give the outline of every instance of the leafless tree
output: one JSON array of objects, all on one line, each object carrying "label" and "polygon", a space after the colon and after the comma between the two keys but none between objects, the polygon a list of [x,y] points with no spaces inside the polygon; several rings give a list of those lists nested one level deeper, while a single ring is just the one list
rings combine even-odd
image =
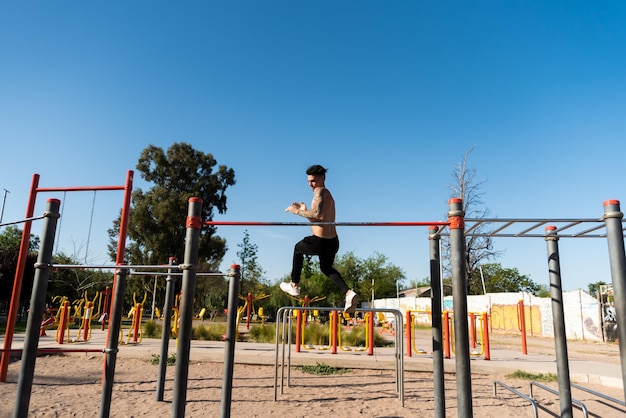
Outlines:
[{"label": "leafless tree", "polygon": [[[463,202],[463,209],[466,219],[486,219],[489,214],[489,209],[485,207],[482,198],[484,194],[483,187],[487,180],[477,178],[477,170],[469,166],[469,158],[474,149],[472,146],[464,155],[462,159],[455,167],[452,173],[453,183],[449,186],[451,198],[461,198]],[[492,238],[487,236],[471,236],[466,238],[466,248],[465,257],[468,295],[479,286],[472,286],[473,281],[480,280],[479,266],[498,257],[502,252],[494,250]],[[442,249],[445,260],[450,260],[450,247],[448,238],[443,238],[442,243]],[[472,231],[478,234],[486,232],[488,225],[482,224]],[[444,262],[445,268],[449,275],[449,262]]]}]

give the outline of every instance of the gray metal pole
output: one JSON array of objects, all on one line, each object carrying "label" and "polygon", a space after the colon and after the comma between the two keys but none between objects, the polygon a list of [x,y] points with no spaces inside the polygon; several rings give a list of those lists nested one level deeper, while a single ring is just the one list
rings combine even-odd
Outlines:
[{"label": "gray metal pole", "polygon": [[105,357],[103,385],[103,389],[101,395],[101,402],[99,414],[99,418],[108,418],[110,414],[115,371],[121,329],[121,325],[123,310],[123,302],[127,279],[128,271],[121,266],[119,270],[116,271],[112,294],[112,306],[107,337],[107,345],[105,349]]},{"label": "gray metal pole", "polygon": [[[164,397],[164,392],[169,345],[169,341],[171,330],[171,319],[175,294],[175,289],[176,277],[172,274],[176,271],[171,267],[168,271],[168,275],[166,281],[166,291],[163,318],[162,334],[160,355],[159,362],[159,372],[157,380],[156,401],[163,401]],[[169,257],[169,265],[173,266],[176,261],[175,257]]]},{"label": "gray metal pole", "polygon": [[625,253],[622,222],[623,214],[620,210],[620,202],[616,200],[609,200],[604,202],[604,213],[603,218],[605,222],[607,237],[612,280],[614,295],[617,327],[623,383],[625,399],[626,397],[626,257]]},{"label": "gray metal pole", "polygon": [[465,257],[466,247],[464,234],[465,224],[462,198],[454,198],[449,200],[449,217],[451,264],[453,299],[454,317],[455,357],[457,384],[457,400],[458,416],[464,418],[473,417],[470,362],[468,326],[466,259]]},{"label": "gray metal pole", "polygon": [[39,329],[45,306],[45,300],[50,272],[48,267],[51,263],[57,222],[59,217],[60,199],[48,199],[46,208],[40,249],[37,260],[33,286],[23,348],[21,366],[14,409],[14,418],[26,418],[28,414],[39,338]]},{"label": "gray metal pole", "polygon": [[240,265],[233,264],[230,271],[229,296],[227,318],[225,361],[224,367],[221,406],[221,418],[229,418],[231,412],[232,386],[235,351],[235,344],[237,336],[237,320],[238,298],[238,292],[240,276]]},{"label": "gray metal pole", "polygon": [[561,417],[569,418],[573,416],[571,390],[565,320],[562,285],[558,244],[558,238],[555,226],[549,226],[545,228],[546,235],[545,239],[547,244],[550,285],[551,302],[555,342],[556,357]]},{"label": "gray metal pole", "polygon": [[202,199],[195,197],[189,198],[188,214],[186,222],[187,229],[185,242],[184,263],[181,267],[183,270],[180,309],[180,326],[178,332],[178,339],[172,410],[172,418],[183,418],[185,414],[188,372],[190,355],[190,344],[192,332],[193,308],[195,293],[199,238],[202,222],[201,215]]},{"label": "gray metal pole", "polygon": [[445,402],[444,369],[443,340],[442,335],[442,301],[440,265],[440,240],[437,226],[433,226],[429,228],[430,233],[428,237],[430,244],[430,261],[431,295],[432,329],[433,365],[434,388],[435,418],[445,418]]}]

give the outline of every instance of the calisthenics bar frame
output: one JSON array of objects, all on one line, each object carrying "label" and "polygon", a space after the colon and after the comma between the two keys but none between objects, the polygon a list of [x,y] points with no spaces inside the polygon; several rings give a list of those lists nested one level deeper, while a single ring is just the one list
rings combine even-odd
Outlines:
[{"label": "calisthenics bar frame", "polygon": [[[4,350],[11,349],[14,333],[23,279],[25,270],[33,216],[38,193],[49,192],[69,192],[92,191],[124,191],[123,203],[120,218],[120,226],[116,258],[116,264],[123,264],[124,259],[129,215],[134,173],[131,169],[126,172],[126,180],[123,185],[107,186],[84,186],[62,187],[39,187],[40,174],[33,174],[26,211],[24,226],[22,233],[14,282],[7,321],[4,344]],[[0,360],[0,382],[6,382],[10,356],[7,352],[3,350]],[[116,303],[112,297],[111,304]],[[106,339],[111,338],[110,332]]]},{"label": "calisthenics bar frame", "polygon": [[[439,236],[445,229],[449,229],[449,239],[451,251],[450,263],[452,276],[454,298],[453,303],[454,311],[462,317],[467,317],[467,292],[465,280],[465,214],[463,210],[463,201],[459,198],[453,198],[449,200],[448,221],[426,222],[269,222],[235,221],[206,221],[201,224],[208,226],[296,226],[329,225],[350,227],[355,226],[390,227],[428,227],[432,231],[428,237],[437,246]],[[467,321],[455,321],[454,328],[455,335],[460,336],[455,341],[457,388],[457,403],[460,416],[469,417],[473,416],[468,326]],[[433,328],[433,363],[435,378],[435,398],[441,398],[436,400],[436,412],[440,417],[445,414],[443,398],[443,355],[436,350],[441,350],[441,329],[440,325]],[[438,252],[434,255],[431,248],[431,280],[440,280],[439,275],[433,276],[433,264],[438,262]],[[440,282],[435,284],[440,287]],[[433,256],[437,257],[434,261]]]}]

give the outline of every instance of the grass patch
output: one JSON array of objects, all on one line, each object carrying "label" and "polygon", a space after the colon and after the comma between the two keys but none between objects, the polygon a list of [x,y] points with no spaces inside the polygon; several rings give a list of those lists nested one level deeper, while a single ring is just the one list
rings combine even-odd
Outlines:
[{"label": "grass patch", "polygon": [[192,333],[191,338],[194,340],[221,341],[222,341],[222,336],[226,334],[226,328],[227,328],[225,323],[221,323],[217,324],[212,324],[208,326],[202,325],[197,326],[192,328]]},{"label": "grass patch", "polygon": [[264,324],[262,325],[258,325],[252,326],[249,330],[246,335],[248,341],[252,341],[260,343],[275,343],[275,325],[270,325]]},{"label": "grass patch", "polygon": [[531,381],[544,382],[557,382],[558,378],[556,374],[552,373],[531,373],[521,370],[517,370],[509,374],[505,377]]},{"label": "grass patch", "polygon": [[[167,359],[166,364],[168,366],[170,366],[175,365],[176,361],[176,354],[170,354]],[[158,365],[160,362],[160,355],[152,354],[150,359],[150,363],[154,365]]]},{"label": "grass patch", "polygon": [[296,369],[308,374],[319,375],[331,375],[348,373],[350,369],[335,367],[321,363],[316,363],[316,365],[303,365],[295,366],[295,370]]}]

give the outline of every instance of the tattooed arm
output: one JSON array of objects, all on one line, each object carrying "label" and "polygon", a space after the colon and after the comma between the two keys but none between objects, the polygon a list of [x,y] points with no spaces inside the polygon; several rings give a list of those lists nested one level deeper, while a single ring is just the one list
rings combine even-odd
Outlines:
[{"label": "tattooed arm", "polygon": [[313,198],[311,208],[307,209],[306,205],[302,202],[293,202],[285,211],[301,216],[313,221],[323,221],[324,215],[325,200],[328,195],[327,189],[320,187],[313,190]]}]

